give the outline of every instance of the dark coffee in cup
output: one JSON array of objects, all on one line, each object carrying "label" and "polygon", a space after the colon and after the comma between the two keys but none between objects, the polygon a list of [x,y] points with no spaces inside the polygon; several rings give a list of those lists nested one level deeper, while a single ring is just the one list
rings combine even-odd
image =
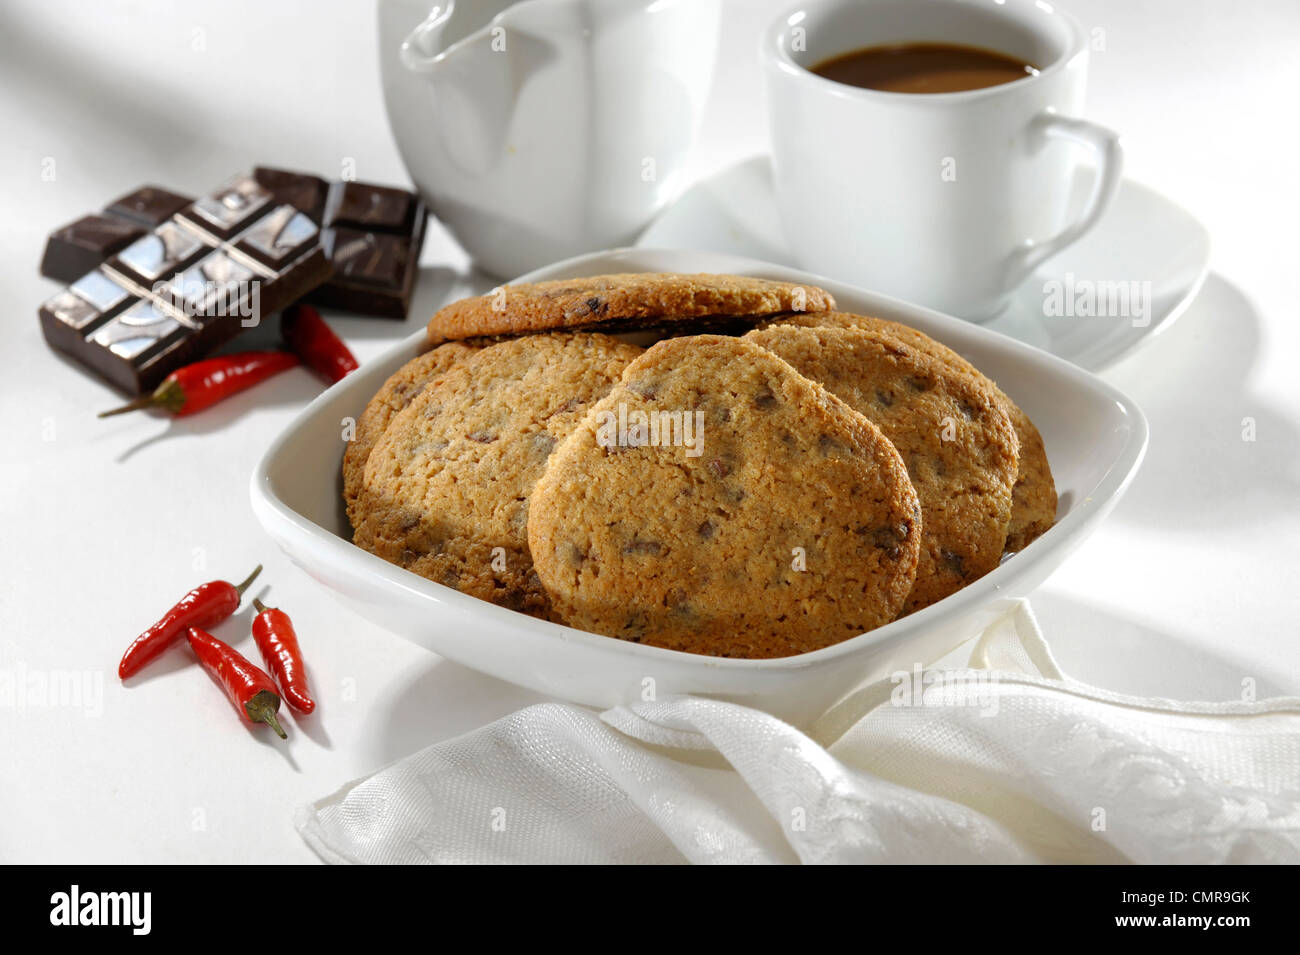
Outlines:
[{"label": "dark coffee in cup", "polygon": [[812,67],[812,72],[834,81],[862,88],[901,93],[944,93],[972,90],[1004,84],[1036,74],[1038,70],[1034,65],[1001,53],[976,47],[942,43],[911,43],[913,44],[868,47],[849,52],[821,62]]}]

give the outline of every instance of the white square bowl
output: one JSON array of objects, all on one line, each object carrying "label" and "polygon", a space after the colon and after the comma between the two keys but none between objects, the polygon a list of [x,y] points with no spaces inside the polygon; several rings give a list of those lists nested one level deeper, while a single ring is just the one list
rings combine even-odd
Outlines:
[{"label": "white square bowl", "polygon": [[419,352],[425,333],[416,333],[314,399],[269,448],[251,478],[252,508],[270,535],[296,564],[366,617],[433,652],[490,675],[560,699],[601,707],[639,700],[650,684],[656,694],[691,693],[729,699],[765,710],[798,725],[806,725],[861,683],[932,661],[980,631],[1039,584],[1098,526],[1130,483],[1144,455],[1148,436],[1147,420],[1132,401],[1090,373],[1033,347],[958,319],[793,269],[716,253],[635,248],[582,256],[535,271],[520,282],[639,271],[736,273],[820,286],[833,293],[840,309],[909,323],[956,350],[993,379],[1024,409],[1042,432],[1060,496],[1057,524],[1033,544],[978,581],[925,610],[833,646],[795,657],[760,660],[719,659],[630,643],[546,622],[475,599],[383,561],[353,545],[341,499],[342,420],[357,417],[388,376]]}]

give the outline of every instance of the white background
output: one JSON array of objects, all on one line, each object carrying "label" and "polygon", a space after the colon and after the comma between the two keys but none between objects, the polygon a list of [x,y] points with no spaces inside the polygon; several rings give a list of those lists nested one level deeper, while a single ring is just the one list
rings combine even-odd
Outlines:
[{"label": "white background", "polygon": [[[120,396],[44,346],[35,307],[58,288],[36,272],[46,233],[145,181],[196,194],[259,162],[335,175],[349,156],[362,180],[406,182],[381,109],[373,5],[360,2],[6,2],[0,10],[0,227],[6,361],[0,371],[2,546],[0,550],[0,671],[90,670],[103,676],[102,712],[0,705],[0,861],[313,861],[289,822],[294,807],[431,742],[468,730],[536,698],[428,654],[343,609],[278,553],[249,512],[247,477],[270,440],[321,387],[301,368],[193,419],[173,422],[147,415],[96,421]],[[1093,56],[1089,116],[1126,133],[1128,174],[1183,203],[1208,225],[1214,243],[1213,272],[1198,300],[1170,332],[1105,376],[1147,410],[1153,431],[1147,464],[1112,518],[1037,594],[1033,603],[1062,664],[1080,678],[1120,690],[1187,698],[1232,699],[1252,677],[1261,696],[1300,693],[1296,572],[1300,564],[1300,401],[1296,258],[1300,4],[1277,2],[1070,2],[1066,8],[1105,36],[1106,50]],[[124,690],[114,666],[128,640],[198,581],[240,578],[260,560],[268,601],[291,612],[305,646],[320,707],[314,719],[288,723],[290,742],[241,726],[221,695],[178,649]],[[766,130],[755,53],[758,32],[785,3],[731,0],[706,129],[694,164],[700,175],[765,148]],[[416,303],[406,323],[347,318],[335,322],[362,362],[420,325],[442,300],[489,286],[436,225],[426,243]],[[215,631],[255,657],[245,612]],[[1241,441],[1242,418],[1257,421],[1257,441]],[[56,180],[41,180],[44,158],[55,159]]]}]

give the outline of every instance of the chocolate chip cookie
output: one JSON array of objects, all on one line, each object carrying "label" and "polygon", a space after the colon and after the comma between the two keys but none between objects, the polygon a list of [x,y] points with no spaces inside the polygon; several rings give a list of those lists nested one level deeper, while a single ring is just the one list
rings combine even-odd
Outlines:
[{"label": "chocolate chip cookie", "polygon": [[876,426],[770,352],[736,338],[708,335],[669,339],[656,344],[626,368],[618,385],[597,404],[555,453],[533,490],[527,533],[536,569],[562,619],[575,627],[642,644],[716,656],[754,658],[787,656],[832,645],[893,620],[912,589],[921,541],[920,509],[901,457]]},{"label": "chocolate chip cookie", "polygon": [[395,372],[372,398],[357,421],[354,435],[346,446],[343,462],[344,499],[349,518],[355,526],[356,520],[354,512],[363,484],[365,464],[374,445],[386,429],[394,416],[422,393],[426,386],[447,371],[453,364],[474,352],[475,346],[458,343],[449,343],[413,358]]},{"label": "chocolate chip cookie", "polygon": [[1013,427],[994,392],[970,376],[952,371],[946,364],[859,327],[776,325],[748,333],[743,340],[762,346],[788,362],[802,374],[818,382],[876,424],[900,453],[922,506],[922,547],[915,584],[903,610],[908,613],[930,605],[984,575],[999,564],[1006,539],[1017,467],[1017,440]]},{"label": "chocolate chip cookie", "polygon": [[1006,551],[1019,551],[1054,525],[1058,501],[1057,492],[1041,435],[1027,415],[989,379],[956,352],[910,326],[877,318],[840,312],[826,312],[813,315],[781,317],[775,323],[815,326],[859,327],[892,337],[900,343],[913,348],[983,382],[996,393],[1016,432],[1019,446],[1017,479],[1013,491],[1011,516],[1006,544]]},{"label": "chocolate chip cookie", "polygon": [[511,336],[553,330],[583,330],[616,333],[648,328],[676,328],[691,333],[709,328],[740,325],[745,329],[774,314],[824,311],[835,307],[831,294],[817,287],[732,275],[651,273],[627,273],[504,286],[486,295],[450,303],[433,316],[427,327],[430,343],[490,336]]},{"label": "chocolate chip cookie", "polygon": [[589,408],[612,388],[625,367],[642,349],[598,333],[532,335],[493,345],[458,360],[393,419],[374,446],[365,465],[363,487],[356,504],[355,543],[380,557],[435,581],[503,606],[545,617],[550,612],[547,597],[534,572],[526,535],[530,492],[555,447],[581,421]]}]

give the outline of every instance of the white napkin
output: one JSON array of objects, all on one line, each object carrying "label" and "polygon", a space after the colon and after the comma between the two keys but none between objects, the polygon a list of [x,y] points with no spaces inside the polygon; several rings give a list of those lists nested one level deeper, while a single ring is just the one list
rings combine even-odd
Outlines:
[{"label": "white napkin", "polygon": [[763,863],[1058,862],[1216,863],[1300,862],[1300,698],[1210,704],[1127,697],[1083,685],[1060,672],[1025,602],[977,639],[968,668],[902,675],[865,687],[824,716],[807,734],[755,709],[709,699],[679,697],[596,712],[565,704],[537,704],[459,738],[436,744],[297,812],[296,823],[306,842],[326,861],[364,863]]}]

